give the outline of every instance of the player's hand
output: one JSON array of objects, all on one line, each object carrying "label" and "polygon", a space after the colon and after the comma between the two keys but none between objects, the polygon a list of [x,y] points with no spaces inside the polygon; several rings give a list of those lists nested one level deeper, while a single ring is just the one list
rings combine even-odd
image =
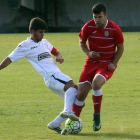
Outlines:
[{"label": "player's hand", "polygon": [[60,64],[64,62],[64,59],[63,59],[61,54],[58,50],[55,55],[56,57],[56,62],[59,62]]},{"label": "player's hand", "polygon": [[64,61],[64,60],[61,56],[57,56],[59,57],[56,57],[56,62],[59,62],[61,65]]},{"label": "player's hand", "polygon": [[90,51],[87,55],[91,58],[101,57],[100,56],[100,54],[94,51]]},{"label": "player's hand", "polygon": [[111,70],[115,70],[115,64],[111,63],[108,65],[108,69]]}]

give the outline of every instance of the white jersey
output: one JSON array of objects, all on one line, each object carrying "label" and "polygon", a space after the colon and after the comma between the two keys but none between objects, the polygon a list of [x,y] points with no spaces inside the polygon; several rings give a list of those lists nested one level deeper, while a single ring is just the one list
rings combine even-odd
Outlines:
[{"label": "white jersey", "polygon": [[26,57],[33,66],[38,72],[41,75],[45,78],[47,78],[57,72],[61,72],[57,65],[56,64],[52,57],[51,50],[52,52],[53,46],[45,39],[43,39],[37,43],[38,42],[35,42],[29,38],[26,38],[28,39],[20,43],[19,44],[15,50],[9,55],[7,56],[12,60],[10,61],[14,62],[24,57]]}]

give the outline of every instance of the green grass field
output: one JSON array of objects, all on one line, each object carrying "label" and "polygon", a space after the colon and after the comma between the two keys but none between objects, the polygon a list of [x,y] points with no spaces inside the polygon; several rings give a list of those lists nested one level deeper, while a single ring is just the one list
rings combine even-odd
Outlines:
[{"label": "green grass field", "polygon": [[[77,135],[69,135],[63,136],[53,131],[49,130],[46,126],[51,121],[63,110],[63,100],[55,94],[50,91],[46,86],[43,79],[26,59],[24,58],[10,65],[6,68],[0,71],[0,140],[73,140],[121,140],[140,140],[140,46],[140,33],[123,33],[125,42],[124,44],[125,48],[124,54],[118,64],[118,67],[113,76],[103,87],[103,97],[101,115],[102,127],[100,131],[96,132],[92,130],[93,111],[92,92],[90,92],[86,100],[86,105],[83,110],[80,117],[83,123],[83,130]],[[70,76],[77,85],[79,78],[86,56],[81,50],[78,42],[79,40],[78,33],[59,33],[53,34],[47,33],[44,37],[56,47],[61,52],[64,59],[65,59],[65,63],[58,65],[62,72]],[[18,44],[18,43],[26,39],[31,34],[0,34],[0,63]],[[64,129],[64,122],[62,126]]]}]

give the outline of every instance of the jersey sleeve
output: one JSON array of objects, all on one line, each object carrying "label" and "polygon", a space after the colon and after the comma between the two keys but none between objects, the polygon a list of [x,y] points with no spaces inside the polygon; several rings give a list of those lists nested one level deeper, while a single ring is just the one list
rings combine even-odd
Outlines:
[{"label": "jersey sleeve", "polygon": [[115,38],[115,43],[116,45],[121,44],[125,41],[124,40],[122,32],[118,25],[116,25]]},{"label": "jersey sleeve", "polygon": [[24,57],[25,57],[25,51],[23,46],[22,45],[18,45],[14,51],[6,57],[10,58],[11,61],[14,62]]},{"label": "jersey sleeve", "polygon": [[88,28],[86,27],[88,27],[86,23],[82,28],[80,32],[79,36],[82,40],[86,42],[88,38],[89,34],[88,36]]},{"label": "jersey sleeve", "polygon": [[47,46],[45,47],[48,47],[51,53],[51,54],[55,55],[57,51],[57,49],[53,47],[53,45],[45,39]]}]

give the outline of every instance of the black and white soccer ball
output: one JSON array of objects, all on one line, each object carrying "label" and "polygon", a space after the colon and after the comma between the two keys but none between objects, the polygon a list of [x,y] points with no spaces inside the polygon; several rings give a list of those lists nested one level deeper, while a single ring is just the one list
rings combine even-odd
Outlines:
[{"label": "black and white soccer ball", "polygon": [[65,123],[65,129],[67,132],[67,134],[77,134],[82,130],[83,124],[80,118],[79,117],[79,121],[73,121],[68,118]]}]

